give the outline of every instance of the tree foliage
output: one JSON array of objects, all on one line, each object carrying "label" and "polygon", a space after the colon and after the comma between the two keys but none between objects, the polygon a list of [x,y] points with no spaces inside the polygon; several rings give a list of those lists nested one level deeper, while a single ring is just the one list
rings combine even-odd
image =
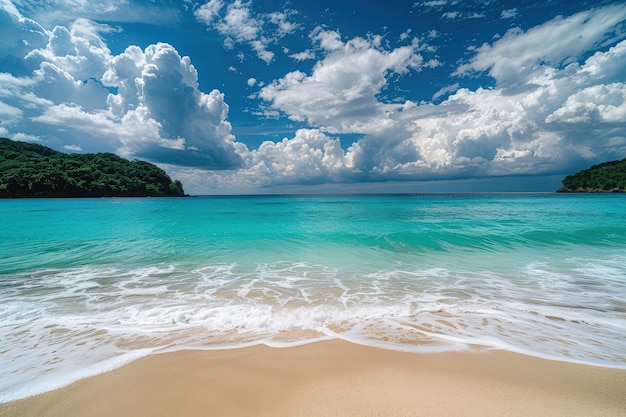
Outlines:
[{"label": "tree foliage", "polygon": [[129,197],[158,196],[185,196],[181,181],[172,181],[165,171],[148,162],[136,160],[132,162],[111,153],[81,154],[65,154],[41,145],[14,141],[0,137],[0,197],[6,198],[13,197]]},{"label": "tree foliage", "polygon": [[626,192],[626,159],[603,163],[581,171],[573,175],[565,177],[562,182],[563,186],[558,192]]}]

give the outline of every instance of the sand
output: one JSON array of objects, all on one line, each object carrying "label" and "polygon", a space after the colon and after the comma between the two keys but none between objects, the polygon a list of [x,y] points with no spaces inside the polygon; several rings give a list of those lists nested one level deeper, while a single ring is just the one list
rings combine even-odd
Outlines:
[{"label": "sand", "polygon": [[80,381],[65,388],[22,400],[0,405],[0,416],[40,417],[49,416],[121,417],[132,416],[270,416],[274,417],[321,416],[558,416],[626,416],[626,371],[545,360],[506,352],[414,354],[384,350],[335,341],[282,349],[261,346],[235,350],[213,351],[183,351],[149,356],[117,370]]}]

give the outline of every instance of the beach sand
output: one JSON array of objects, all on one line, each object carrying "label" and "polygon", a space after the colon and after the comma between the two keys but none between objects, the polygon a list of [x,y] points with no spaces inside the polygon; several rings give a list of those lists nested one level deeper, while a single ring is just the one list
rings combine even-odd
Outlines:
[{"label": "beach sand", "polygon": [[626,416],[626,371],[545,360],[506,352],[414,354],[372,348],[339,341],[330,341],[283,349],[261,346],[233,350],[211,351],[185,351],[153,355],[139,360],[117,370],[83,380],[64,388],[22,400],[0,405],[0,416],[40,417],[47,416],[121,417],[134,416],[270,416],[274,417],[319,416],[525,416]]}]

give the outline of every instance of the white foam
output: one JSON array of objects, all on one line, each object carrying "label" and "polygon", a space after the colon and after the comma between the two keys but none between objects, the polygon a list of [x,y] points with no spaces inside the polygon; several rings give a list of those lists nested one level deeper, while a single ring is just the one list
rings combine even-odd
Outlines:
[{"label": "white foam", "polygon": [[626,308],[625,258],[592,259],[578,257],[557,263],[531,262],[515,268],[480,270],[453,268],[401,268],[377,271],[335,268],[303,262],[281,262],[262,264],[217,264],[189,270],[174,265],[152,266],[128,271],[93,267],[41,271],[33,274],[9,276],[3,282],[8,290],[0,293],[0,403],[56,388],[93,374],[109,370],[156,351],[184,349],[221,349],[263,344],[274,347],[287,347],[335,338],[383,348],[417,352],[482,349],[503,349],[546,358],[626,369]]},{"label": "white foam", "polygon": [[11,377],[11,387],[0,385],[0,404],[28,397],[64,387],[85,378],[104,373],[117,369],[138,359],[149,355],[154,352],[154,349],[141,349],[126,353],[77,368],[71,371],[52,372],[44,377],[34,378],[23,378],[21,380]]}]

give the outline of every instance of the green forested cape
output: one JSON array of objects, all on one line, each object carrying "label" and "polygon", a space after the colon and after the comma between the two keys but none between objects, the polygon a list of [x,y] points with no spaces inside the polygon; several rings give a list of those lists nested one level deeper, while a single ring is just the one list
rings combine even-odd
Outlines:
[{"label": "green forested cape", "polygon": [[603,163],[581,171],[573,175],[565,177],[562,182],[563,186],[558,192],[626,192],[626,159]]},{"label": "green forested cape", "polygon": [[132,162],[111,153],[83,154],[65,154],[41,145],[15,141],[0,137],[0,198],[17,197],[62,197],[183,196],[184,190],[180,181],[172,181],[165,171],[150,163],[136,160]]}]

